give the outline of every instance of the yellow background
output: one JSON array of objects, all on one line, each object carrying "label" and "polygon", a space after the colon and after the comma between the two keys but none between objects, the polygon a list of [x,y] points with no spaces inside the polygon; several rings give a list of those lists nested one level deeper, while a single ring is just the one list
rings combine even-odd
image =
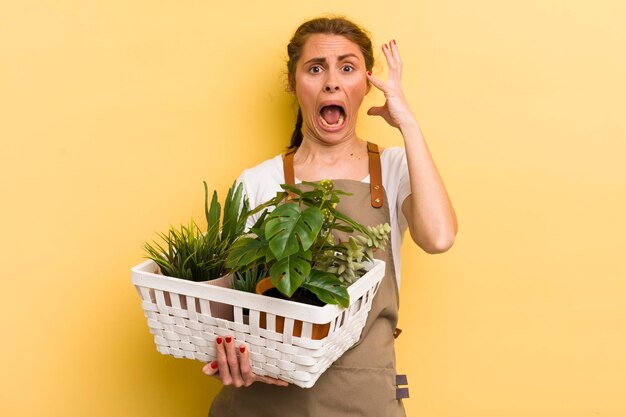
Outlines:
[{"label": "yellow background", "polygon": [[[404,332],[398,342],[399,370],[409,374],[411,397],[405,404],[410,416],[449,417],[626,417],[626,275],[623,258],[626,229],[626,129],[623,121],[626,92],[626,9],[622,0],[551,0],[516,2],[481,0],[262,2],[173,1],[1,1],[0,6],[0,266],[0,416],[204,416],[219,383],[201,375],[201,363],[167,357],[156,353],[128,269],[142,260],[141,242],[192,217],[202,221],[204,179],[222,194],[240,171],[280,152],[287,143],[294,119],[293,101],[285,91],[286,42],[299,23],[324,12],[343,13],[366,26],[377,44],[396,38],[405,63],[405,88],[458,211],[460,230],[455,247],[445,255],[427,256],[407,240],[404,248],[401,323]],[[360,134],[387,146],[402,144],[401,137],[381,120],[362,116]],[[374,91],[363,107],[381,103],[381,95]],[[385,77],[382,52],[375,73]]]}]

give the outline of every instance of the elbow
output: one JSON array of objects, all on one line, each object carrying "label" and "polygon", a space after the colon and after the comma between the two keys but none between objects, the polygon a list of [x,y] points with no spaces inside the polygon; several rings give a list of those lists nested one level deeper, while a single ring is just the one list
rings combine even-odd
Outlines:
[{"label": "elbow", "polygon": [[454,245],[455,236],[451,235],[439,240],[429,247],[425,252],[434,255],[446,252]]},{"label": "elbow", "polygon": [[415,239],[415,236],[412,235],[413,239],[418,246],[428,254],[439,254],[447,252],[453,245],[455,241],[456,233],[449,232],[451,233],[443,233],[438,236],[429,239],[421,240]]},{"label": "elbow", "polygon": [[447,252],[453,245],[455,241],[455,235],[451,235],[439,239],[435,241],[423,248],[424,251],[429,254],[439,254]]}]

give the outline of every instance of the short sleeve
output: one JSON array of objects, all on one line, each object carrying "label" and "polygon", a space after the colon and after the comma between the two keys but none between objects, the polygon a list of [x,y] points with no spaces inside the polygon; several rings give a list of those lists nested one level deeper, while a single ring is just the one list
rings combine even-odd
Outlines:
[{"label": "short sleeve", "polygon": [[383,184],[388,200],[390,216],[391,235],[390,239],[391,243],[397,282],[400,284],[401,263],[400,250],[404,234],[408,226],[407,221],[402,210],[402,206],[407,197],[411,194],[410,181],[406,156],[404,148],[398,147],[391,147],[384,150],[381,155],[381,162],[383,178]]},{"label": "short sleeve", "polygon": [[[284,181],[282,165],[282,155],[277,156],[249,169],[244,170],[236,181],[243,184],[244,193],[248,200],[250,208],[255,208],[259,205],[269,200],[275,196],[277,192],[281,191],[280,184]],[[257,213],[247,219],[246,226],[248,230],[255,224],[261,213]]]}]

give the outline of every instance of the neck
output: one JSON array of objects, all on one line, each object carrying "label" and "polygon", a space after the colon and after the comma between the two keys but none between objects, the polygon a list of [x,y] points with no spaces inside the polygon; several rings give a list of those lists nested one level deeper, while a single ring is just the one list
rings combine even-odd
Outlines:
[{"label": "neck", "polygon": [[301,146],[294,156],[294,169],[296,178],[305,181],[317,181],[323,179],[348,179],[360,181],[367,176],[369,170],[368,166],[367,147],[365,142],[357,138],[332,144],[309,140],[305,137]]},{"label": "neck", "polygon": [[300,164],[313,162],[320,163],[327,165],[332,165],[345,162],[352,157],[359,157],[366,153],[366,142],[356,137],[337,143],[327,143],[305,137],[294,158],[296,162]]}]

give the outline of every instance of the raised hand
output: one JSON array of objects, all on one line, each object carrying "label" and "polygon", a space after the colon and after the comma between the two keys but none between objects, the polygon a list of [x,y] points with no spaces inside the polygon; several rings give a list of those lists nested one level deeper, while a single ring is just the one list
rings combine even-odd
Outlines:
[{"label": "raised hand", "polygon": [[383,44],[382,49],[385,56],[389,70],[389,78],[387,82],[383,82],[368,72],[368,78],[371,84],[384,93],[386,101],[383,106],[376,106],[369,109],[367,115],[379,116],[383,117],[389,125],[400,129],[408,123],[415,123],[415,118],[405,97],[403,92],[401,83],[402,69],[402,63],[396,42],[393,40],[388,44]]},{"label": "raised hand", "polygon": [[257,382],[281,386],[288,386],[287,382],[269,377],[258,375],[252,372],[250,365],[250,360],[248,350],[245,345],[236,346],[234,338],[227,336],[223,338],[219,336],[216,340],[216,346],[217,356],[216,361],[209,362],[202,369],[203,373],[207,375],[219,378],[224,385],[231,385],[235,387],[247,387]]}]

